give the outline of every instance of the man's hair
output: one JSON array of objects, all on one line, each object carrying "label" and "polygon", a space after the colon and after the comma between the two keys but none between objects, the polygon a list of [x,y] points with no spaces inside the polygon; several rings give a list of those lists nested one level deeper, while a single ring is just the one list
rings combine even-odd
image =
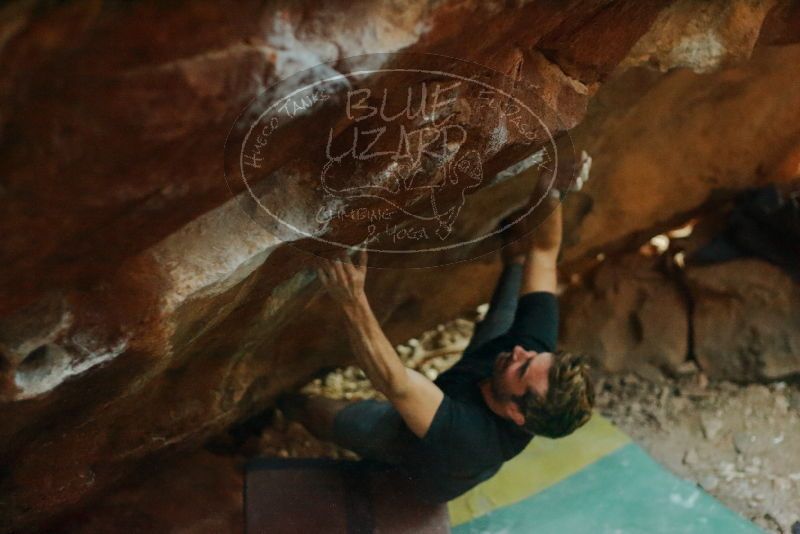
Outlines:
[{"label": "man's hair", "polygon": [[589,367],[580,356],[564,351],[553,353],[553,363],[548,374],[548,386],[546,396],[543,398],[530,389],[524,395],[512,397],[525,417],[524,429],[533,434],[554,438],[565,437],[584,424],[590,419],[594,402],[594,388],[589,372]]}]

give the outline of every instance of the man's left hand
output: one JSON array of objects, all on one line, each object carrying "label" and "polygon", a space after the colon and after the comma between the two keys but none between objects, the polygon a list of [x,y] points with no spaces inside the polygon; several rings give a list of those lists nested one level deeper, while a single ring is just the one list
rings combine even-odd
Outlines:
[{"label": "man's left hand", "polygon": [[552,210],[548,217],[544,220],[535,228],[531,234],[532,252],[542,254],[553,254],[557,256],[562,242],[562,206],[560,200],[553,198],[549,198],[545,201],[547,209]]}]

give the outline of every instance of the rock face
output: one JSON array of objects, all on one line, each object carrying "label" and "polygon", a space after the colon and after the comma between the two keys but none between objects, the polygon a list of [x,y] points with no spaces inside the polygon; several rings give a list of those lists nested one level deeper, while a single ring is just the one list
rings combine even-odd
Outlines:
[{"label": "rock face", "polygon": [[635,370],[647,365],[673,372],[687,359],[689,337],[688,332],[689,320],[687,299],[673,279],[659,269],[656,263],[659,259],[632,255],[602,263],[587,285],[573,286],[562,296],[562,331],[560,342],[562,348],[591,356],[605,369],[614,372]]},{"label": "rock face", "polygon": [[155,476],[134,477],[111,495],[89,508],[63,518],[48,532],[55,534],[70,532],[85,534],[102,534],[114,531],[135,534],[183,532],[194,534],[214,534],[242,532],[244,528],[243,519],[243,479],[241,461],[228,457],[214,455],[204,450],[160,463],[155,468]]},{"label": "rock face", "polygon": [[[0,459],[0,532],[30,529],[117,483],[155,454],[192,448],[236,421],[270,404],[276,395],[303,383],[317,370],[349,359],[340,327],[310,268],[314,258],[258,225],[243,212],[224,181],[223,146],[233,121],[249,101],[276,81],[323,62],[342,63],[345,57],[374,52],[429,52],[473,61],[537,87],[544,105],[539,113],[558,112],[561,134],[583,120],[592,95],[601,90],[586,121],[573,132],[574,145],[595,157],[594,177],[585,191],[570,201],[568,262],[574,265],[602,250],[623,250],[702,209],[729,191],[796,176],[796,168],[788,164],[800,141],[800,90],[795,81],[800,49],[790,44],[797,13],[790,3],[703,3],[658,1],[538,3],[405,1],[397,3],[199,2],[170,6],[154,3],[13,3],[0,10],[0,200],[0,274]],[[372,271],[367,290],[391,341],[398,342],[485,300],[498,269],[492,254],[461,264],[468,252],[442,253],[436,269]],[[673,70],[664,78],[637,68],[615,73],[616,65],[649,62],[654,45],[662,58],[664,28],[696,9],[727,14],[712,27],[732,49],[697,63],[681,60],[680,48],[659,65],[688,65],[703,69],[751,56],[754,32],[765,23],[752,61],[710,75]],[[522,203],[530,189],[530,172],[473,191],[461,215],[463,237],[479,235]],[[529,157],[538,146],[500,141],[495,169]],[[301,120],[284,142],[297,154],[306,146]],[[309,218],[308,205],[286,202],[287,212]]]},{"label": "rock face", "polygon": [[662,77],[651,71],[632,69],[614,76],[595,96],[586,119],[570,133],[578,150],[585,150],[593,156],[592,175],[601,180],[590,180],[585,188],[568,202],[568,240],[571,245],[564,257],[570,261],[604,252],[630,249],[665,231],[679,226],[694,216],[713,209],[726,201],[737,191],[770,183],[787,183],[800,177],[800,132],[795,111],[800,105],[800,91],[791,72],[782,66],[800,60],[800,47],[792,46],[757,48],[749,63],[712,73],[697,74],[685,69],[674,70]]},{"label": "rock face", "polygon": [[699,363],[712,377],[738,381],[757,381],[783,378],[800,372],[800,288],[786,273],[767,263],[757,260],[739,260],[721,264],[695,268],[687,270],[687,278],[693,297],[694,352]]},{"label": "rock face", "polygon": [[[678,0],[662,11],[647,34],[639,40],[621,66],[645,63],[662,71],[677,67],[688,67],[697,72],[708,72],[737,63],[741,58],[749,56],[759,37],[766,16],[774,10],[776,2],[750,2],[746,0],[736,0],[728,2],[699,2],[692,0]],[[784,14],[781,21],[788,17]],[[785,8],[782,4],[779,9]]]},{"label": "rock face", "polygon": [[562,297],[561,344],[565,349],[586,354],[605,370],[613,372],[642,370],[642,365],[653,366],[677,375],[679,366],[693,357],[707,376],[714,379],[744,382],[787,379],[800,373],[800,288],[786,272],[762,260],[743,259],[706,266],[689,266],[683,271],[672,265],[670,274],[668,257],[650,257],[634,254],[604,261],[586,282],[570,286]]}]

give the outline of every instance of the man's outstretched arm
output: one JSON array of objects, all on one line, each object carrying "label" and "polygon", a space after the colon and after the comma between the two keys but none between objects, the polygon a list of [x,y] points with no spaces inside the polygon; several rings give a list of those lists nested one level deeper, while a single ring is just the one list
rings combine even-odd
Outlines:
[{"label": "man's outstretched arm", "polygon": [[549,203],[553,209],[551,213],[533,232],[530,239],[530,245],[525,257],[523,280],[520,291],[520,295],[538,291],[555,293],[557,288],[557,261],[562,239],[562,211],[560,201],[554,198],[548,198],[545,202]]},{"label": "man's outstretched arm", "polygon": [[541,209],[550,211],[548,217],[540,222],[528,235],[512,243],[504,253],[515,262],[523,264],[523,270],[519,293],[519,301],[513,322],[508,333],[514,340],[528,350],[552,352],[555,348],[558,335],[558,302],[555,295],[557,288],[557,261],[562,239],[562,217],[559,199],[554,197],[544,199],[545,204]]},{"label": "man's outstretched arm", "polygon": [[405,366],[384,333],[371,308],[364,291],[364,282],[366,274],[366,251],[361,251],[359,265],[352,264],[344,254],[339,261],[323,262],[317,271],[320,279],[343,311],[348,335],[358,363],[377,390],[382,392],[398,411],[411,431],[420,438],[425,436],[442,401],[444,394],[434,383],[421,374]]}]

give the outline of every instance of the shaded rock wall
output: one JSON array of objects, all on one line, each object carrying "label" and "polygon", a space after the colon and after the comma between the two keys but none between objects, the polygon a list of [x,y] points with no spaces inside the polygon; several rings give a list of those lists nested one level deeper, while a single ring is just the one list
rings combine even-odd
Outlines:
[{"label": "shaded rock wall", "polygon": [[135,475],[112,493],[90,507],[62,518],[49,530],[48,534],[80,533],[85,534],[105,534],[111,532],[124,532],[128,534],[172,533],[211,534],[244,532],[242,461],[233,458],[215,455],[203,449],[194,453],[155,463],[149,471],[141,476]]},{"label": "shaded rock wall", "polygon": [[737,381],[778,379],[800,374],[800,287],[783,271],[765,262],[751,259],[745,259],[687,270],[687,281],[693,301],[694,354],[699,364],[712,377]]},{"label": "shaded rock wall", "polygon": [[[236,115],[264,86],[317,63],[369,52],[433,52],[469,59],[537,85],[568,129],[583,121],[589,101],[622,60],[630,67],[672,50],[658,65],[703,68],[748,58],[756,41],[791,43],[792,3],[706,3],[657,1],[646,1],[507,4],[503,2],[335,2],[320,6],[310,2],[196,2],[180,4],[19,3],[1,8],[0,159],[0,260],[0,397],[5,413],[0,426],[0,512],[6,530],[30,527],[83,501],[122,479],[151,455],[195,447],[211,435],[268,404],[279,393],[299,385],[317,370],[349,359],[341,332],[310,268],[311,256],[285,244],[244,215],[223,181],[223,142]],[[798,88],[792,81],[799,53],[797,46],[757,48],[754,61],[713,74],[672,71],[662,78],[638,69],[613,75],[615,89],[599,95],[587,120],[573,134],[575,145],[595,157],[594,178],[585,192],[570,199],[567,262],[574,267],[601,250],[623,250],[712,203],[718,193],[792,177],[791,155],[798,141]],[[492,254],[466,264],[445,253],[434,270],[373,270],[367,290],[391,340],[399,341],[485,300],[498,269]],[[463,213],[465,235],[492,227],[526,197],[531,176],[523,175],[478,191]],[[668,45],[677,11],[685,16],[697,10],[725,13],[723,19],[705,18],[732,48],[694,63],[695,50]],[[757,33],[765,19],[773,36]]]},{"label": "shaded rock wall", "polygon": [[797,283],[784,271],[760,259],[743,259],[706,266],[691,265],[681,270],[669,255],[647,257],[636,254],[604,262],[584,283],[569,287],[562,300],[562,329],[561,344],[563,348],[588,355],[601,367],[611,372],[660,370],[675,376],[680,374],[683,362],[694,359],[708,378],[744,382],[786,379],[800,375],[800,303]]},{"label": "shaded rock wall", "polygon": [[607,370],[613,372],[641,369],[644,364],[674,372],[689,356],[689,303],[679,285],[665,269],[660,257],[647,257],[636,254],[603,262],[585,286],[577,285],[569,288],[562,298],[562,323],[561,345],[567,350],[591,356]]}]

